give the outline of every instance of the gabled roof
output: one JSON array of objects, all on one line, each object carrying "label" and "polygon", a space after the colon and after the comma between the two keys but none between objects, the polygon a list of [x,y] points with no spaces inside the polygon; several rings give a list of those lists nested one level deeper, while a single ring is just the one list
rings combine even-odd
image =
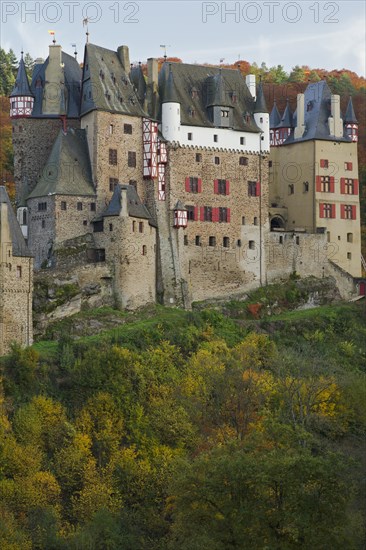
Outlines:
[{"label": "gabled roof", "polygon": [[[70,118],[77,118],[79,114],[81,79],[82,72],[78,62],[75,58],[62,51],[61,56],[63,65],[65,92],[62,98],[66,115]],[[32,116],[37,117],[42,117],[51,118],[52,115],[47,114],[43,115],[42,109],[45,81],[45,74],[49,61],[48,57],[44,63],[35,65],[33,70],[31,86],[31,90],[32,94],[35,98]],[[59,115],[53,115],[56,117]]]},{"label": "gabled roof", "polygon": [[[253,120],[254,101],[243,77],[238,70],[226,69],[221,69],[214,67],[181,63],[165,62],[159,74],[159,94],[160,98],[166,98],[168,83],[168,77],[171,70],[173,76],[177,101],[181,106],[180,114],[182,125],[214,127],[209,109],[219,101],[232,108],[233,129],[243,131],[256,133],[261,132]],[[161,119],[161,109],[157,118]],[[247,122],[246,115],[250,115]]]},{"label": "gabled roof", "polygon": [[129,68],[127,73],[123,66],[117,52],[91,44],[87,44],[85,48],[82,88],[81,116],[94,109],[119,113],[134,116],[147,116],[140,103],[139,98],[130,79]]},{"label": "gabled roof", "polygon": [[350,97],[349,100],[344,120],[345,123],[352,123],[356,124],[358,123],[354,110],[353,106],[352,97]]},{"label": "gabled roof", "polygon": [[268,113],[268,109],[266,103],[262,84],[261,81],[258,87],[255,105],[253,113]]},{"label": "gabled roof", "polygon": [[[308,85],[304,93],[304,99],[305,111],[304,115],[305,131],[302,137],[295,140],[293,131],[284,143],[286,144],[316,139],[319,140],[325,140],[351,142],[345,133],[342,137],[337,137],[330,135],[328,119],[331,115],[331,99],[332,93],[326,81],[320,81]],[[296,126],[297,113],[294,114],[293,126]]]},{"label": "gabled roof", "polygon": [[71,129],[65,134],[61,129],[55,141],[41,177],[34,189],[28,197],[29,198],[43,197],[51,194],[62,195],[89,196],[95,196],[95,191],[92,180],[90,161],[86,137],[85,130],[75,130]]},{"label": "gabled roof", "polygon": [[[32,255],[28,249],[20,227],[15,215],[6,190],[5,186],[0,186],[0,203],[4,203],[7,204],[8,222],[12,244],[12,248],[13,256],[22,257],[31,257]],[[0,211],[0,225],[1,223],[1,209]]]},{"label": "gabled roof", "polygon": [[147,208],[142,203],[134,186],[117,184],[115,187],[111,200],[106,210],[102,213],[102,217],[115,216],[119,216],[122,208],[122,189],[127,190],[127,207],[128,215],[132,217],[141,218],[150,220],[151,216]]},{"label": "gabled roof", "polygon": [[23,51],[22,53],[20,61],[16,79],[13,89],[9,97],[22,97],[26,96],[28,97],[33,96],[29,84],[25,66],[23,58]]},{"label": "gabled roof", "polygon": [[270,114],[270,119],[269,117],[270,123],[270,128],[275,128],[280,124],[281,120],[281,116],[279,111],[277,107],[276,101],[275,99],[274,104],[272,110]]}]

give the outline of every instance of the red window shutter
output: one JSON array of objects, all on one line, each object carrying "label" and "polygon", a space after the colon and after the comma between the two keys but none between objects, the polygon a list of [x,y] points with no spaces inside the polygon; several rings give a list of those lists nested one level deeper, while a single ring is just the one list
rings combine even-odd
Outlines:
[{"label": "red window shutter", "polygon": [[316,176],[316,190],[317,192],[321,192],[321,178],[320,176]]},{"label": "red window shutter", "polygon": [[359,180],[357,179],[352,180],[354,181],[354,193],[352,194],[358,195],[359,193]]},{"label": "red window shutter", "polygon": [[355,220],[356,220],[356,205],[352,205],[352,219]]},{"label": "red window shutter", "polygon": [[198,193],[202,193],[202,179],[200,178],[198,178]]},{"label": "red window shutter", "polygon": [[333,176],[330,176],[330,192],[333,193],[335,192],[335,180]]},{"label": "red window shutter", "polygon": [[219,190],[218,192],[218,179],[215,179],[214,182],[214,193],[217,194],[218,194]]},{"label": "red window shutter", "polygon": [[340,206],[341,219],[345,219],[345,206],[346,205],[342,204]]},{"label": "red window shutter", "polygon": [[226,195],[229,195],[230,193],[230,184],[229,180],[226,180]]},{"label": "red window shutter", "polygon": [[353,167],[353,163],[351,162],[347,163],[348,167],[347,167],[349,171],[352,171]]},{"label": "red window shutter", "polygon": [[218,222],[219,220],[219,209],[218,207],[214,207],[212,210],[212,221],[214,222]]},{"label": "red window shutter", "polygon": [[320,167],[323,168],[325,167],[325,163],[324,159],[320,159]]},{"label": "red window shutter", "polygon": [[340,178],[340,190],[341,194],[345,194],[345,178]]},{"label": "red window shutter", "polygon": [[230,208],[227,208],[227,222],[230,223],[231,219],[231,213]]},{"label": "red window shutter", "polygon": [[204,221],[204,207],[200,207],[200,221]]},{"label": "red window shutter", "polygon": [[256,196],[260,196],[261,194],[261,184],[258,180],[256,183]]},{"label": "red window shutter", "polygon": [[186,177],[185,180],[185,190],[188,192],[190,192],[190,177]]},{"label": "red window shutter", "polygon": [[321,203],[319,205],[319,216],[320,218],[324,218],[324,205],[325,204]]},{"label": "red window shutter", "polygon": [[198,219],[198,208],[196,205],[194,208],[194,220],[197,221]]},{"label": "red window shutter", "polygon": [[336,218],[336,206],[337,205],[333,204],[331,206],[331,218]]}]

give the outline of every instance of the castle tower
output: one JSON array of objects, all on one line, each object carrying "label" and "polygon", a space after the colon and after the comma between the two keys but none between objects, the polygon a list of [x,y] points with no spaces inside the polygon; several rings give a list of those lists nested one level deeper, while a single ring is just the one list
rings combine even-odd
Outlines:
[{"label": "castle tower", "polygon": [[261,139],[261,151],[269,151],[270,145],[270,130],[269,115],[264,95],[262,83],[260,82],[258,88],[254,110],[253,112],[255,121],[258,126],[262,132],[260,139]]},{"label": "castle tower", "polygon": [[269,117],[270,131],[270,146],[276,146],[277,142],[278,132],[276,132],[276,130],[279,125],[281,121],[281,116],[278,109],[277,105],[276,100],[274,100],[274,104],[271,112]]},{"label": "castle tower", "polygon": [[162,102],[162,131],[164,138],[170,141],[179,141],[181,120],[180,111],[180,102],[174,81],[172,69],[170,63],[169,70],[169,74],[165,86]]},{"label": "castle tower", "polygon": [[31,116],[34,103],[34,97],[30,89],[29,83],[23,58],[23,52],[21,52],[21,58],[15,83],[12,91],[10,95],[10,118],[23,118]]},{"label": "castle tower", "polygon": [[291,132],[293,125],[293,114],[290,107],[289,103],[289,99],[287,99],[286,106],[279,125],[278,126],[278,137],[277,144],[280,145],[286,141]]},{"label": "castle tower", "polygon": [[344,123],[345,128],[347,136],[354,142],[358,142],[358,122],[354,110],[352,101],[352,97],[350,97],[349,100],[345,116]]}]

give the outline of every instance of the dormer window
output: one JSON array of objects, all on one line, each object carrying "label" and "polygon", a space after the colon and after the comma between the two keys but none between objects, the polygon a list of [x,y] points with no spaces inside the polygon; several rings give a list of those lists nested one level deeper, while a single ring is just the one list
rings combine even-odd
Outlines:
[{"label": "dormer window", "polygon": [[221,116],[224,118],[228,118],[229,116],[229,110],[222,109],[221,112]]},{"label": "dormer window", "polygon": [[313,107],[313,101],[309,101],[307,104],[307,111],[311,111]]},{"label": "dormer window", "polygon": [[234,90],[231,94],[231,99],[233,104],[234,102],[234,104],[237,103],[237,94]]},{"label": "dormer window", "polygon": [[192,88],[191,91],[191,98],[193,99],[197,99],[199,96],[198,90],[196,88]]},{"label": "dormer window", "polygon": [[104,72],[101,70],[100,69],[99,75],[102,80],[104,80]]},{"label": "dormer window", "polygon": [[195,110],[192,108],[190,108],[189,111],[189,115],[190,117],[194,117],[195,115]]}]

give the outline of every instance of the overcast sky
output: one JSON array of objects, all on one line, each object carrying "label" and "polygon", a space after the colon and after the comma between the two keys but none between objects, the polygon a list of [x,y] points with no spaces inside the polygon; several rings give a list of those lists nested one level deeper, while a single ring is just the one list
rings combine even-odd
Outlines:
[{"label": "overcast sky", "polygon": [[89,17],[90,42],[114,50],[121,44],[129,45],[131,61],[145,61],[149,57],[159,57],[165,53],[161,45],[167,45],[167,55],[181,58],[184,62],[217,63],[223,58],[225,63],[232,63],[240,59],[260,63],[264,61],[268,66],[282,64],[288,72],[296,64],[329,70],[346,68],[365,76],[365,53],[366,49],[365,30],[365,1],[304,1],[292,2],[282,1],[202,2],[197,0],[185,1],[126,1],[108,0],[96,2],[79,0],[43,1],[9,1],[3,0],[1,4],[1,46],[6,50],[12,48],[18,56],[22,48],[34,57],[47,57],[51,38],[47,31],[55,30],[57,40],[69,54],[73,52],[72,44],[77,43],[78,59],[82,60],[85,41],[84,18]]}]

